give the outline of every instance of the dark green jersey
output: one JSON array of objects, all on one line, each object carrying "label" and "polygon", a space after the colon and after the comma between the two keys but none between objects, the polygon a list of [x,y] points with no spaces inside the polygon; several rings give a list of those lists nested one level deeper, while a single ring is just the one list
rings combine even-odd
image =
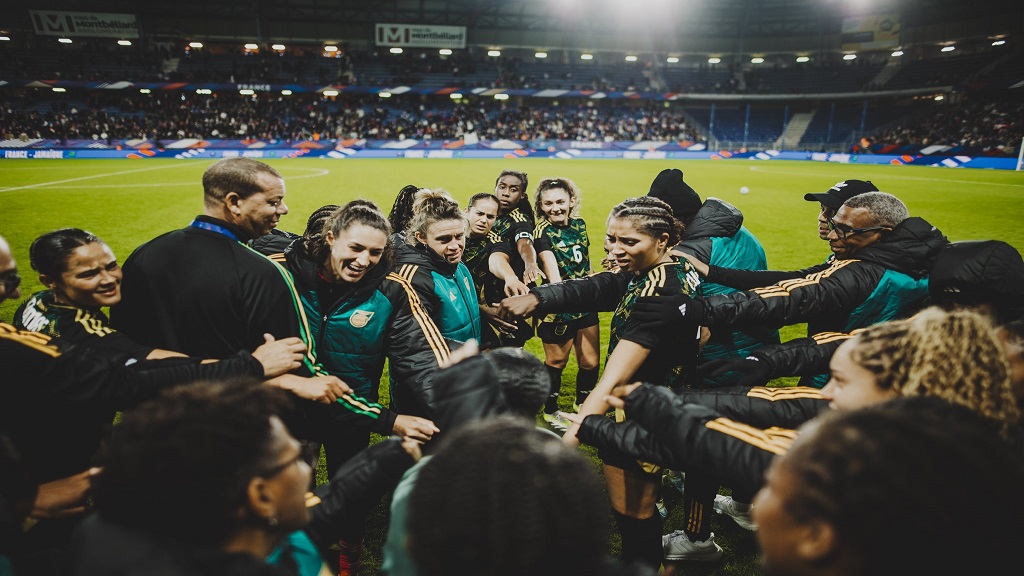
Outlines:
[{"label": "dark green jersey", "polygon": [[490,273],[488,261],[493,248],[500,241],[500,236],[492,230],[486,235],[477,239],[467,237],[462,261],[469,270],[474,282],[479,303],[486,304],[485,289],[491,284],[498,283],[497,278]]},{"label": "dark green jersey", "polygon": [[[580,218],[571,218],[566,226],[557,226],[545,219],[540,220],[534,230],[535,245],[538,253],[544,250],[549,250],[554,254],[560,276],[564,280],[586,277],[591,271],[589,252],[590,245],[585,221]],[[586,313],[549,314],[543,321],[549,322],[553,321],[568,322],[582,317]]]},{"label": "dark green jersey", "polygon": [[634,375],[632,380],[676,387],[691,385],[695,380],[694,371],[697,365],[698,345],[698,332],[680,334],[677,329],[654,331],[635,322],[629,322],[630,311],[635,301],[642,296],[680,293],[695,297],[700,294],[700,277],[688,262],[674,259],[669,262],[658,264],[643,274],[631,279],[615,310],[611,321],[608,351],[609,357],[621,340],[628,340],[644,346],[652,352]]}]

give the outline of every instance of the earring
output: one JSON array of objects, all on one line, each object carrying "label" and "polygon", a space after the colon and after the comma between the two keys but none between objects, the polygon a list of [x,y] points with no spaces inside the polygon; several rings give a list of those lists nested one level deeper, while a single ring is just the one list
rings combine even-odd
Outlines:
[{"label": "earring", "polygon": [[278,524],[278,520],[275,516],[271,516],[267,518],[267,524],[270,526],[277,526]]}]

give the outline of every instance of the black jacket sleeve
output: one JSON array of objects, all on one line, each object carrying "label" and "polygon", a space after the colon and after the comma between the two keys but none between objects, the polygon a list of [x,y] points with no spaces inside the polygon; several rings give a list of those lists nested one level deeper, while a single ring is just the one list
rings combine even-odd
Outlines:
[{"label": "black jacket sleeve", "polygon": [[676,470],[700,469],[723,485],[752,494],[760,488],[765,470],[775,456],[788,450],[796,434],[795,430],[779,428],[760,429],[724,417],[708,407],[685,403],[671,391],[662,387],[643,385],[626,398],[625,412],[630,425],[622,426],[603,416],[590,416],[584,419],[579,434],[580,441],[604,449],[611,449]]},{"label": "black jacket sleeve", "polygon": [[709,265],[709,273],[706,280],[715,283],[741,290],[745,290],[775,284],[782,281],[805,277],[810,274],[822,271],[828,267],[828,263],[824,263],[800,270],[790,271],[756,270],[748,270],[727,268]]},{"label": "black jacket sleeve", "polygon": [[760,428],[778,427],[795,428],[828,408],[829,401],[822,396],[819,389],[807,387],[776,387],[756,386],[754,387],[727,387],[711,389],[682,389],[678,394],[681,402],[685,404],[697,404],[707,407],[724,417]]},{"label": "black jacket sleeve", "polygon": [[810,337],[794,339],[780,344],[765,346],[756,350],[754,354],[768,363],[772,370],[772,378],[791,376],[811,376],[829,372],[829,362],[836,349],[846,340],[852,337],[858,330],[851,333],[829,332],[818,333]]},{"label": "black jacket sleeve", "polygon": [[327,549],[338,541],[341,535],[337,528],[346,524],[339,519],[368,515],[384,496],[393,490],[405,472],[416,462],[403,448],[400,439],[390,438],[369,446],[347,461],[337,470],[328,483],[317,487],[314,492],[321,502],[309,509],[311,523],[304,529],[323,555],[327,556]]},{"label": "black jacket sleeve", "polygon": [[804,277],[746,291],[706,296],[704,314],[701,324],[713,328],[726,326],[733,330],[753,327],[778,328],[790,324],[830,318],[844,318],[871,295],[886,269],[879,265],[857,260],[836,261],[824,271]]},{"label": "black jacket sleeve", "polygon": [[531,293],[537,296],[539,304],[535,315],[568,312],[601,312],[614,310],[624,293],[630,278],[626,273],[601,272],[584,278],[565,280],[561,282],[541,285],[530,289]]}]

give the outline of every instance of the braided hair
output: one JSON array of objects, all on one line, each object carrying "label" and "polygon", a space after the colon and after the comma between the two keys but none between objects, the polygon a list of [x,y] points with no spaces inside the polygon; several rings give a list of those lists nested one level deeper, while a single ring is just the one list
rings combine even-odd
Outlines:
[{"label": "braided hair", "polygon": [[405,230],[413,214],[413,206],[416,192],[420,190],[418,186],[410,184],[405,186],[400,190],[393,203],[391,210],[388,215],[388,219],[392,229],[397,232]]},{"label": "braided hair", "polygon": [[657,238],[662,234],[669,234],[668,247],[675,246],[680,240],[684,230],[684,224],[674,216],[670,205],[660,199],[649,196],[640,196],[626,199],[611,210],[610,217],[630,220],[637,230],[653,238]]},{"label": "braided hair", "polygon": [[54,280],[59,280],[67,268],[68,260],[76,249],[82,246],[95,243],[105,244],[98,237],[91,233],[78,228],[63,228],[43,234],[34,240],[29,249],[30,264],[32,269]]},{"label": "braided hair", "polygon": [[458,574],[487,574],[491,576],[561,576],[565,574],[595,574],[605,555],[608,535],[607,500],[597,473],[581,453],[563,446],[558,438],[540,430],[521,416],[502,415],[471,422],[452,432],[421,470],[410,498],[407,522],[409,550],[422,576]]},{"label": "braided hair", "polygon": [[874,375],[878,389],[898,391],[901,396],[938,396],[952,403],[964,405],[997,422],[1005,433],[1022,419],[1011,385],[1009,365],[997,331],[986,317],[969,309],[945,311],[937,307],[930,307],[907,319],[877,324],[858,334],[851,350],[851,360]]},{"label": "braided hair", "polygon": [[417,241],[415,237],[417,232],[424,237],[429,226],[437,222],[447,220],[465,220],[465,216],[458,204],[447,190],[441,188],[431,189],[423,188],[416,193],[413,208],[413,214],[406,228],[406,242],[411,245],[415,245]]}]

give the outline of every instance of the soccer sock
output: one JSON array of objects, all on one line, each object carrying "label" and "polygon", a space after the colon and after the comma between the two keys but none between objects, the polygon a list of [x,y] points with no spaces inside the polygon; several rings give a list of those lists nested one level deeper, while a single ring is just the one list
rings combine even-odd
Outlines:
[{"label": "soccer sock", "polygon": [[662,539],[662,519],[659,514],[655,513],[650,518],[640,519],[627,516],[614,511],[615,518],[621,537],[621,560],[625,565],[634,562],[639,562],[658,570],[661,565],[663,556]]},{"label": "soccer sock", "polygon": [[338,576],[351,576],[358,573],[361,562],[361,558],[363,547],[363,540],[353,542],[342,539],[338,542],[339,559],[338,570]]},{"label": "soccer sock", "polygon": [[558,410],[558,401],[561,385],[562,369],[553,367],[549,365],[545,365],[550,379],[551,386],[548,398],[546,401],[544,408],[545,413],[552,414]]},{"label": "soccer sock", "polygon": [[576,404],[581,405],[585,402],[590,393],[593,389],[598,379],[598,369],[594,368],[589,370],[579,369],[576,380]]}]

